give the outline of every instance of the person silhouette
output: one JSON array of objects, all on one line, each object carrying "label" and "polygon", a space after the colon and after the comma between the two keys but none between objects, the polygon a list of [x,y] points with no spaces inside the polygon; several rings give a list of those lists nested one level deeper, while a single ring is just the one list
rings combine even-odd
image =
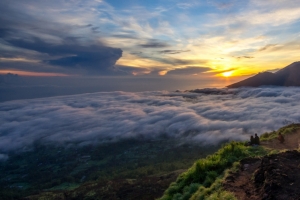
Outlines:
[{"label": "person silhouette", "polygon": [[254,146],[254,138],[251,134],[250,138],[250,142],[248,142],[248,145],[252,146],[253,144]]}]

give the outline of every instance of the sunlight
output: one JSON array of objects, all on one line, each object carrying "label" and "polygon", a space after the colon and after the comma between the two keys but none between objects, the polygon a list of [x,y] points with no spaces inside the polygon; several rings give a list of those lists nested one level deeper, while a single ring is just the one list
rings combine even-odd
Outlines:
[{"label": "sunlight", "polygon": [[224,72],[223,71],[222,76],[226,77],[230,77],[232,75],[233,71],[226,71],[228,72]]}]

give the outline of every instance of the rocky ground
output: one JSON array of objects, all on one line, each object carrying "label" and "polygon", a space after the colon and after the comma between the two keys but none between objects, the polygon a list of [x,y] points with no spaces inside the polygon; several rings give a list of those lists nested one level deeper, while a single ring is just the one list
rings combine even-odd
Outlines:
[{"label": "rocky ground", "polygon": [[300,153],[297,151],[288,151],[282,153],[263,157],[262,159],[255,159],[251,158],[245,159],[241,161],[241,167],[239,171],[231,174],[226,178],[226,182],[224,184],[224,189],[228,191],[233,192],[238,199],[243,200],[293,200],[300,199]]},{"label": "rocky ground", "polygon": [[229,175],[226,179],[223,186],[225,190],[233,192],[239,200],[300,200],[300,152],[292,149],[297,149],[299,145],[298,140],[300,133],[297,132],[287,136],[284,144],[281,144],[275,139],[266,143],[267,142],[261,144],[266,147],[280,150],[285,149],[290,149],[288,151],[277,154],[266,156],[262,158],[248,158],[240,161],[240,169],[236,172]]}]

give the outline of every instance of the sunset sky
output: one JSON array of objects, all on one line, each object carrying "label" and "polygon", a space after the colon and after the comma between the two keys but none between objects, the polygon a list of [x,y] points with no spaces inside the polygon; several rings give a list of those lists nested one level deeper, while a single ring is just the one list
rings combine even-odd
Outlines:
[{"label": "sunset sky", "polygon": [[[1,0],[0,5],[0,74],[4,75],[10,73],[33,78],[42,77],[46,78],[72,79],[69,84],[80,78],[106,80],[106,84],[132,80],[137,85],[146,81],[148,86],[147,90],[151,90],[151,79],[153,84],[158,80],[171,84],[175,82],[183,86],[195,88],[205,86],[225,87],[229,83],[236,81],[263,71],[275,71],[299,60],[300,48],[300,5],[298,0],[247,0],[243,1],[233,0],[97,0],[54,0],[50,1],[38,0]],[[161,83],[161,89],[172,89],[172,87],[165,87]],[[116,87],[111,90],[120,88]]]}]

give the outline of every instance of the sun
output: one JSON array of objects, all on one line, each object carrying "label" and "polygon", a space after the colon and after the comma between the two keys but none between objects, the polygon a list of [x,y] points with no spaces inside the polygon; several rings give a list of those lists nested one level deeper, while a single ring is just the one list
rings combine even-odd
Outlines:
[{"label": "sun", "polygon": [[225,77],[230,77],[232,75],[233,71],[226,71],[228,72],[224,72],[221,74]]}]

